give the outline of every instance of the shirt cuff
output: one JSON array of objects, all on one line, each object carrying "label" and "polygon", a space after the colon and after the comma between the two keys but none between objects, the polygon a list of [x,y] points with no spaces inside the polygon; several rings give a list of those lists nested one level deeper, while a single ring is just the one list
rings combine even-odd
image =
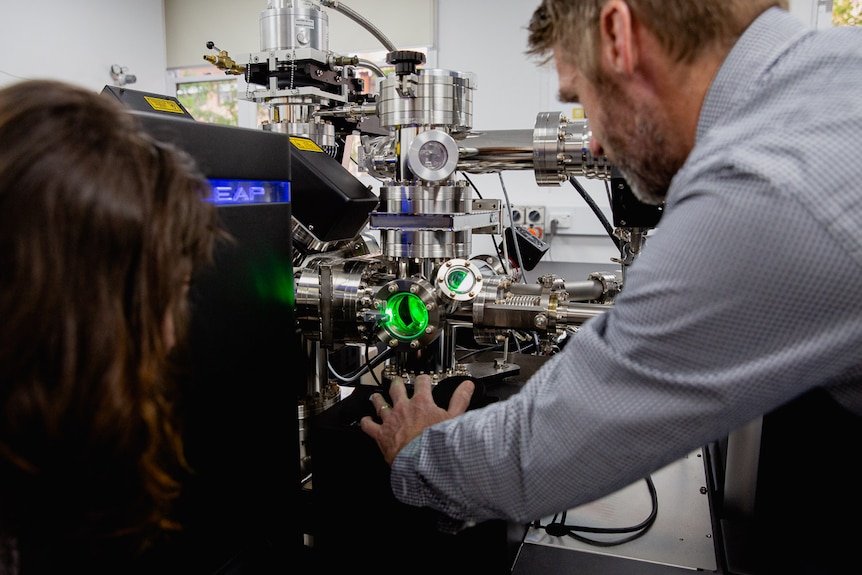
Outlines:
[{"label": "shirt cuff", "polygon": [[395,498],[402,503],[432,511],[436,519],[436,525],[439,532],[450,534],[455,534],[467,528],[474,526],[475,522],[456,519],[439,510],[433,508],[430,497],[418,470],[424,434],[420,434],[399,452],[392,464],[390,475],[390,485]]},{"label": "shirt cuff", "polygon": [[423,487],[419,477],[418,469],[422,440],[422,435],[420,434],[401,450],[393,461],[390,474],[390,483],[392,491],[397,500],[403,503],[419,507],[424,506],[426,502],[422,491]]}]

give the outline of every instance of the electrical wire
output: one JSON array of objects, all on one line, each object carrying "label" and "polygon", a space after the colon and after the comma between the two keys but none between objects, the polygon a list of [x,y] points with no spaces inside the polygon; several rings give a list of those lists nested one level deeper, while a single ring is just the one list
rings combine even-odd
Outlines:
[{"label": "electrical wire", "polygon": [[[567,511],[553,516],[552,521],[546,525],[541,525],[539,521],[534,522],[533,526],[540,529],[544,529],[549,535],[558,537],[567,536],[587,544],[600,547],[608,547],[620,545],[641,537],[650,529],[656,520],[658,509],[658,500],[655,486],[651,476],[644,479],[647,485],[651,500],[651,511],[647,518],[637,525],[626,527],[597,527],[566,524]],[[607,534],[621,534],[630,533],[630,535],[614,540],[601,540],[588,537],[577,533]],[[559,515],[560,520],[556,521]]]},{"label": "electrical wire", "polygon": [[623,250],[623,244],[622,240],[615,236],[613,227],[608,220],[598,205],[592,197],[574,176],[570,176],[569,181],[582,197],[600,221],[606,232],[619,250]]},{"label": "electrical wire", "polygon": [[[355,385],[356,381],[363,375],[370,370],[372,370],[390,356],[394,348],[387,348],[372,359],[368,360],[368,347],[366,346],[365,354],[366,360],[365,364],[353,372],[347,375],[339,374],[331,364],[327,357],[327,366],[332,376],[345,386],[350,386]],[[380,385],[380,383],[377,379],[376,374],[372,374],[376,382]]]},{"label": "electrical wire", "polygon": [[[510,227],[512,235],[512,244],[513,244],[516,256],[516,261],[520,279],[523,283],[527,283],[524,267],[519,245],[517,239],[514,223]],[[503,173],[501,170],[498,174],[498,178],[500,182],[510,219],[510,222],[514,222],[513,212],[503,177]],[[504,247],[507,243],[504,238]]]},{"label": "electrical wire", "polygon": [[[477,349],[473,349],[456,359],[455,361],[459,363],[468,358],[484,352],[498,350],[503,348],[503,343],[497,344]],[[534,341],[523,347],[518,332],[512,331],[510,334],[514,340],[517,353],[524,353],[535,347],[538,348],[537,341]],[[525,340],[528,336],[526,335],[521,335]],[[461,348],[461,350],[465,350],[467,348]],[[537,337],[534,332],[533,335]]]},{"label": "electrical wire", "polygon": [[[374,370],[374,368],[369,367],[368,371],[371,375],[378,387],[382,387],[381,381],[378,379],[377,375]],[[371,363],[369,356],[369,347],[366,343],[364,352],[366,363],[364,364],[368,367]],[[386,350],[391,349],[390,347]]]},{"label": "electrical wire", "polygon": [[473,182],[466,173],[461,172],[461,174],[470,185],[476,193],[479,198],[480,199],[484,199],[479,190],[475,185]]},{"label": "electrical wire", "polygon": [[482,348],[471,351],[467,353],[456,359],[456,362],[461,363],[466,359],[484,352],[497,350],[502,348],[502,344],[499,344],[491,346]]},{"label": "electrical wire", "polygon": [[29,78],[24,77],[14,74],[11,73],[4,70],[0,69],[0,74],[1,74],[14,78],[21,80],[28,80]]}]

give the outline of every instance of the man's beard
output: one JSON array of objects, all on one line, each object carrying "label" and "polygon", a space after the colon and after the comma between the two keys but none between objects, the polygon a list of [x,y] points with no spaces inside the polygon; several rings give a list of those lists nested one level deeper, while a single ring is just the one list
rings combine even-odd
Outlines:
[{"label": "man's beard", "polygon": [[[603,144],[613,165],[620,170],[636,197],[642,202],[653,205],[663,204],[672,179],[683,163],[670,155],[672,148],[667,144],[656,108],[633,100],[610,81],[600,83],[600,96],[602,103],[600,125],[604,127]],[[614,114],[613,121],[609,116],[610,112]]]}]

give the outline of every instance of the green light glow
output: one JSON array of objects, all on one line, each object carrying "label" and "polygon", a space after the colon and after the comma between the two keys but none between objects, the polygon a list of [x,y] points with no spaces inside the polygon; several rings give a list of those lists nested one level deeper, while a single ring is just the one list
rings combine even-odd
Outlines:
[{"label": "green light glow", "polygon": [[295,287],[292,263],[274,252],[261,254],[249,263],[251,277],[258,300],[268,302],[274,301],[286,304],[293,308],[295,304]]},{"label": "green light glow", "polygon": [[447,283],[450,290],[460,293],[465,293],[462,288],[464,281],[469,275],[467,271],[462,269],[455,269],[448,274],[446,278]]},{"label": "green light glow", "polygon": [[413,293],[401,292],[392,296],[387,300],[384,311],[388,319],[381,324],[390,333],[401,340],[413,340],[423,335],[429,323],[429,312],[421,298]]}]

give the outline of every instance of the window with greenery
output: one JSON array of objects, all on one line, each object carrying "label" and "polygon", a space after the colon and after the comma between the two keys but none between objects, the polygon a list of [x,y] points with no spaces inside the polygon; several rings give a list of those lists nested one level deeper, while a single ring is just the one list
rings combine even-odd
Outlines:
[{"label": "window with greenery", "polygon": [[832,10],[832,24],[835,26],[853,26],[862,25],[862,0],[834,0]]},{"label": "window with greenery", "polygon": [[238,125],[238,84],[235,77],[225,75],[211,66],[173,69],[168,72],[175,86],[177,99],[187,109],[194,119],[203,122],[230,125]]},{"label": "window with greenery", "polygon": [[238,120],[237,101],[237,83],[233,81],[201,81],[181,83],[177,85],[177,98],[196,120],[208,123],[236,125]]}]

